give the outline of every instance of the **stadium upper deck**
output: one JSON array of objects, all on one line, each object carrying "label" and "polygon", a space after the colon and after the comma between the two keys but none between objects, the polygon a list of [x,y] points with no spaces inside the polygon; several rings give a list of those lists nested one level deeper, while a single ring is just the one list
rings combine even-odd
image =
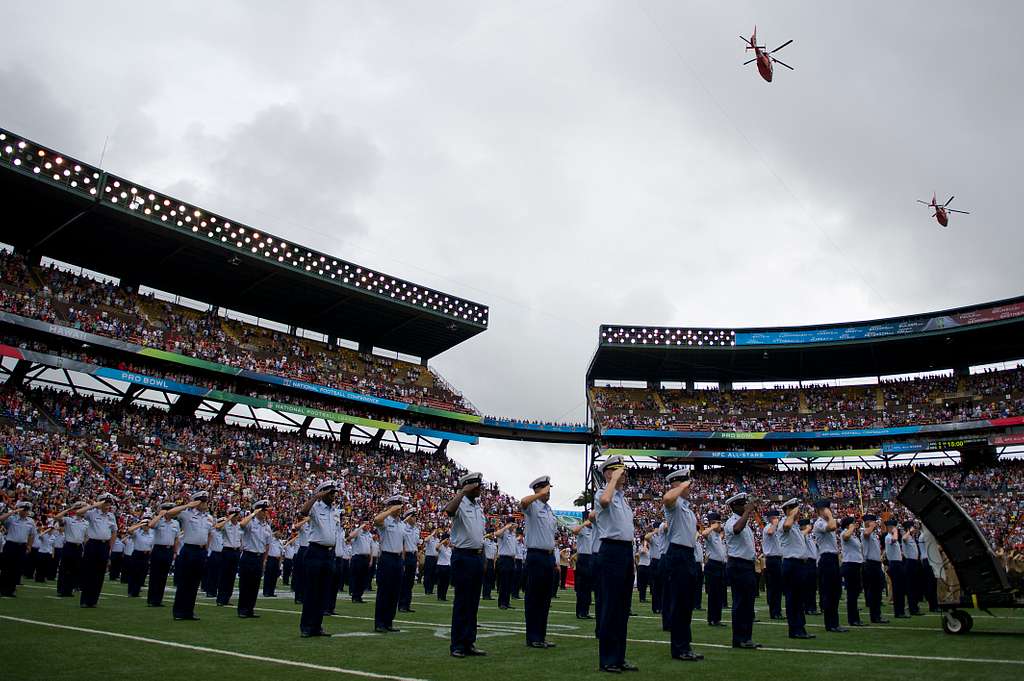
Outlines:
[{"label": "stadium upper deck", "polygon": [[349,262],[219,215],[78,160],[0,128],[0,197],[5,207],[5,218],[0,224],[0,239],[26,254],[44,255],[116,277],[130,285],[143,285],[289,325],[356,342],[368,349],[378,347],[428,359],[487,329],[489,311],[487,306]]}]

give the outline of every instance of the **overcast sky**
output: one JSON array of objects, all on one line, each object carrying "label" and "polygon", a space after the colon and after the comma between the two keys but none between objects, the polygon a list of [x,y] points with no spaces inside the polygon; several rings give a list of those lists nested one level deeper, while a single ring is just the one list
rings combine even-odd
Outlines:
[{"label": "overcast sky", "polygon": [[[103,167],[277,235],[491,306],[490,330],[434,360],[434,365],[485,413],[560,420],[584,419],[584,374],[602,322],[724,326],[810,324],[912,313],[1019,295],[1024,241],[1017,218],[1024,140],[1017,31],[1024,20],[1024,5],[1016,2],[784,3],[744,2],[337,2],[36,2],[7,3],[0,52],[0,125],[95,164],[107,140]],[[555,476],[554,504],[565,508],[582,486],[583,448],[486,442],[452,449],[453,456],[517,494],[539,473]],[[797,70],[780,69],[771,85],[760,80],[739,38],[756,25],[763,45],[795,41],[777,55]],[[916,202],[934,192],[970,212],[942,230]]]}]

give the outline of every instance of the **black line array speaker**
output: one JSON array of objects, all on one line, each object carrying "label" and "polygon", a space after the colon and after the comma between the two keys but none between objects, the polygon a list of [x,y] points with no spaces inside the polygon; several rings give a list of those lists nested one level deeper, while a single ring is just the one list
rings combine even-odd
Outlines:
[{"label": "black line array speaker", "polygon": [[972,594],[986,594],[1008,591],[1010,587],[1005,573],[977,524],[952,497],[949,493],[921,472],[915,472],[897,495],[898,500],[913,512],[934,537],[954,567],[962,590]]}]

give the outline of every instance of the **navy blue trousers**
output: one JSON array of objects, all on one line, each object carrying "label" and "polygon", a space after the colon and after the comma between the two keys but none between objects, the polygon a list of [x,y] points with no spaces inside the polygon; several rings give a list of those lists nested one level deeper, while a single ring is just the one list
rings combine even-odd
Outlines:
[{"label": "navy blue trousers", "polygon": [[382,551],[378,559],[377,574],[377,591],[374,618],[375,627],[392,627],[397,609],[402,583],[403,568],[401,555]]},{"label": "navy blue trousers", "polygon": [[195,604],[206,561],[206,550],[201,546],[186,544],[180,549],[175,565],[176,589],[173,606],[173,617],[193,617],[195,613]]},{"label": "navy blue trousers", "polygon": [[403,610],[410,610],[412,602],[412,594],[415,583],[417,564],[417,559],[415,553],[408,553],[404,559],[401,583],[401,589],[398,602],[399,608]]},{"label": "navy blue trousers", "polygon": [[757,578],[753,561],[736,558],[729,558],[727,564],[727,575],[732,591],[732,632],[734,644],[752,640],[752,636],[754,613],[754,604],[757,593]]},{"label": "navy blue trousers", "polygon": [[901,616],[905,614],[906,606],[906,582],[907,576],[904,565],[904,561],[889,561],[889,575],[892,582],[893,609],[896,616]]},{"label": "navy blue trousers", "polygon": [[628,631],[628,623],[633,587],[633,553],[632,542],[603,540],[600,549],[599,570],[598,627],[600,665],[604,667],[613,666],[621,666],[625,661],[625,656]]},{"label": "navy blue trousers", "polygon": [[238,564],[238,572],[239,590],[237,610],[239,615],[253,615],[256,603],[263,569],[262,560],[262,555],[246,551],[241,554]]},{"label": "navy blue trousers", "polygon": [[[302,580],[304,588],[300,621],[300,632],[309,635],[314,635],[322,630],[324,611],[325,594],[331,579],[332,565],[334,556],[332,549],[315,544],[310,544],[303,557],[301,567],[303,571]],[[297,582],[299,575],[295,575]]]},{"label": "navy blue trousers", "polygon": [[228,548],[224,548],[221,553],[221,559],[220,572],[217,584],[217,603],[220,605],[226,605],[229,603],[234,590],[235,581],[238,568],[240,553],[239,549]]},{"label": "navy blue trousers", "polygon": [[862,589],[862,564],[853,562],[844,562],[841,567],[841,572],[846,589],[847,619],[849,624],[860,623],[859,606],[859,600]]},{"label": "navy blue trousers", "polygon": [[[515,560],[513,556],[508,555],[506,556],[499,556],[497,560],[497,571],[498,607],[510,607],[510,604],[515,576]],[[426,575],[423,580],[426,582]]]},{"label": "navy blue trousers", "polygon": [[862,574],[865,599],[869,612],[871,622],[881,622],[881,608],[884,579],[880,560],[866,560],[863,566]]},{"label": "navy blue trousers", "polygon": [[818,562],[818,573],[824,622],[826,629],[833,629],[839,626],[839,617],[838,610],[842,592],[842,582],[837,553],[821,553]]},{"label": "navy blue trousers", "polygon": [[265,564],[263,578],[263,595],[266,597],[272,597],[276,596],[276,588],[280,573],[281,562],[279,557],[268,557]]},{"label": "navy blue trousers", "polygon": [[552,553],[533,549],[528,549],[525,566],[527,576],[526,581],[525,600],[526,640],[527,644],[545,641],[551,601],[551,582],[554,569],[552,561]]},{"label": "navy blue trousers", "polygon": [[667,562],[668,577],[666,593],[672,606],[667,608],[670,612],[671,654],[673,658],[692,651],[692,633],[691,629],[697,564],[694,559],[694,548],[672,544],[663,560]]},{"label": "navy blue trousers", "polygon": [[578,554],[577,559],[575,573],[574,588],[576,595],[576,615],[579,617],[585,617],[589,615],[592,599],[592,595],[594,588],[591,562],[591,556],[588,554]]},{"label": "navy blue trousers", "polygon": [[82,545],[68,542],[64,545],[58,570],[57,591],[59,596],[71,596],[73,592],[79,585],[80,567],[83,549]]},{"label": "navy blue trousers", "polygon": [[85,545],[83,554],[80,602],[82,605],[93,606],[97,605],[106,573],[107,564],[110,553],[110,546],[109,541],[99,540],[88,540]]},{"label": "navy blue trousers", "polygon": [[769,616],[773,618],[782,617],[782,598],[783,594],[782,575],[782,556],[768,556],[765,560],[766,598],[769,609]]},{"label": "navy blue trousers", "polygon": [[788,626],[788,632],[790,636],[806,634],[806,610],[804,606],[804,600],[806,589],[805,579],[807,572],[802,559],[788,558],[782,561],[781,571],[782,575],[782,586],[785,597],[785,609]]},{"label": "navy blue trousers", "polygon": [[349,588],[352,601],[361,601],[368,581],[369,569],[369,556],[365,554],[355,554],[350,561],[351,578]]},{"label": "navy blue trousers", "polygon": [[164,595],[173,557],[173,550],[171,546],[159,545],[154,545],[150,555],[149,568],[149,578],[147,594],[147,603],[151,605],[161,605]]},{"label": "navy blue trousers", "polygon": [[480,550],[454,548],[452,552],[451,565],[451,581],[455,592],[453,601],[450,651],[464,651],[474,648],[477,632],[477,622],[484,570],[484,560]]},{"label": "navy blue trousers", "polygon": [[707,595],[707,623],[716,624],[721,622],[723,607],[726,601],[726,568],[725,563],[715,560],[710,560],[705,564],[704,573]]}]

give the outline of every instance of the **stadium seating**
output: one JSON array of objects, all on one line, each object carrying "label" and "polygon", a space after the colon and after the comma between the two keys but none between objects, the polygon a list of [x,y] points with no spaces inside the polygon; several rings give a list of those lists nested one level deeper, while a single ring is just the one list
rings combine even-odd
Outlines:
[{"label": "stadium seating", "polygon": [[804,431],[906,426],[989,419],[1024,414],[1024,367],[957,377],[946,376],[882,382],[878,385],[856,386],[817,386],[787,389],[699,390],[636,389],[600,387],[591,389],[591,402],[600,429],[620,428],[688,431]]},{"label": "stadium seating", "polygon": [[119,286],[51,267],[32,267],[22,257],[0,250],[0,309],[13,313],[90,332],[250,370],[321,383],[371,395],[471,414],[474,410],[463,397],[427,367],[286,334],[132,292]]}]

